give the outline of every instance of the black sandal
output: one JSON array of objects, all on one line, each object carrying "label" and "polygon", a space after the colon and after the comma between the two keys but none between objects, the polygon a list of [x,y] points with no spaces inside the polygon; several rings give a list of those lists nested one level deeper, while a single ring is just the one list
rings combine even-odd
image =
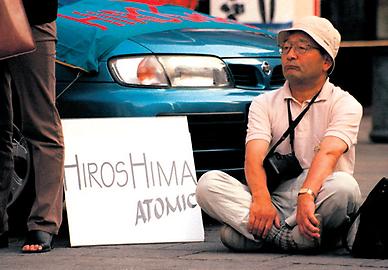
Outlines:
[{"label": "black sandal", "polygon": [[23,245],[23,247],[27,245],[38,245],[42,247],[42,249],[40,250],[22,250],[23,253],[41,253],[51,251],[53,248],[53,235],[50,233],[43,231],[36,230],[32,230],[27,233],[27,237],[25,242]]}]

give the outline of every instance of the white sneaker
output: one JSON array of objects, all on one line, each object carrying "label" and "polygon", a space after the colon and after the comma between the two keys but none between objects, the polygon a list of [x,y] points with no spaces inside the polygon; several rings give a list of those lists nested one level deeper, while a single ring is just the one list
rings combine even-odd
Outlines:
[{"label": "white sneaker", "polygon": [[263,248],[263,243],[261,242],[257,242],[247,238],[228,225],[223,225],[220,230],[220,238],[222,243],[228,248],[234,251],[241,252],[249,252],[258,251]]}]

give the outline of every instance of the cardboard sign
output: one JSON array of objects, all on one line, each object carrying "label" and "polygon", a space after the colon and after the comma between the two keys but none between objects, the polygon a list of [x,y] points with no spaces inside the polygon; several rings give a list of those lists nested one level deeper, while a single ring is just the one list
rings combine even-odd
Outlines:
[{"label": "cardboard sign", "polygon": [[65,139],[65,194],[71,246],[141,243],[204,241],[204,232],[200,208],[195,200],[195,190],[197,182],[187,121],[185,117],[155,117],[151,118],[115,118],[62,120]]}]

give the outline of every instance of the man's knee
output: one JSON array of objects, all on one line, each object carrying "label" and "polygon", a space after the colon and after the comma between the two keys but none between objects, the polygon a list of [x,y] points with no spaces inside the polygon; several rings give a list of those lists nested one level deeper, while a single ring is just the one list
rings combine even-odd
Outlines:
[{"label": "man's knee", "polygon": [[318,211],[323,217],[324,225],[332,228],[336,228],[342,224],[350,215],[356,212],[361,202],[361,195],[358,184],[354,178],[354,177],[347,173],[343,172],[335,172],[332,178],[325,182],[324,186],[317,198]]},{"label": "man's knee", "polygon": [[201,202],[205,202],[210,200],[212,198],[229,196],[234,196],[230,194],[235,192],[240,189],[245,187],[236,179],[226,173],[222,171],[217,170],[213,170],[207,172],[201,176],[197,184],[196,193],[197,200],[201,207]]},{"label": "man's knee", "polygon": [[348,201],[355,201],[359,200],[361,195],[358,183],[357,182],[352,175],[349,174],[345,172],[335,172],[333,175],[333,181],[328,182],[328,184],[326,188],[330,190],[328,191],[336,196],[335,197],[339,199],[339,200]]},{"label": "man's knee", "polygon": [[216,170],[212,170],[214,171],[209,171],[203,174],[198,181],[196,189],[196,199],[199,205],[201,206],[206,199],[209,198],[212,189],[212,185],[213,187],[217,181],[216,180],[218,179],[221,172]]}]

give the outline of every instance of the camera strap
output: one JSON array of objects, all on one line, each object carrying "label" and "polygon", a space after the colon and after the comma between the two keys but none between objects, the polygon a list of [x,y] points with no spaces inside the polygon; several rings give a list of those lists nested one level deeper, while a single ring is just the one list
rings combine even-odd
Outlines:
[{"label": "camera strap", "polygon": [[294,152],[294,148],[293,144],[294,138],[294,130],[301,120],[306,113],[314,102],[320,93],[321,89],[311,100],[303,111],[299,114],[295,120],[292,120],[291,112],[290,107],[290,99],[287,100],[288,104],[288,108],[289,126],[288,128],[281,137],[273,146],[270,150],[267,155],[272,155],[277,147],[279,145],[286,139],[289,134],[290,136],[290,141],[293,154]]},{"label": "camera strap", "polygon": [[[293,121],[292,118],[291,107],[290,102],[291,104],[291,99],[288,99],[287,102],[288,116],[289,126],[291,126]],[[290,132],[289,137],[290,135],[290,140],[291,150],[293,154],[294,152],[294,141],[295,133],[293,128]]]}]

